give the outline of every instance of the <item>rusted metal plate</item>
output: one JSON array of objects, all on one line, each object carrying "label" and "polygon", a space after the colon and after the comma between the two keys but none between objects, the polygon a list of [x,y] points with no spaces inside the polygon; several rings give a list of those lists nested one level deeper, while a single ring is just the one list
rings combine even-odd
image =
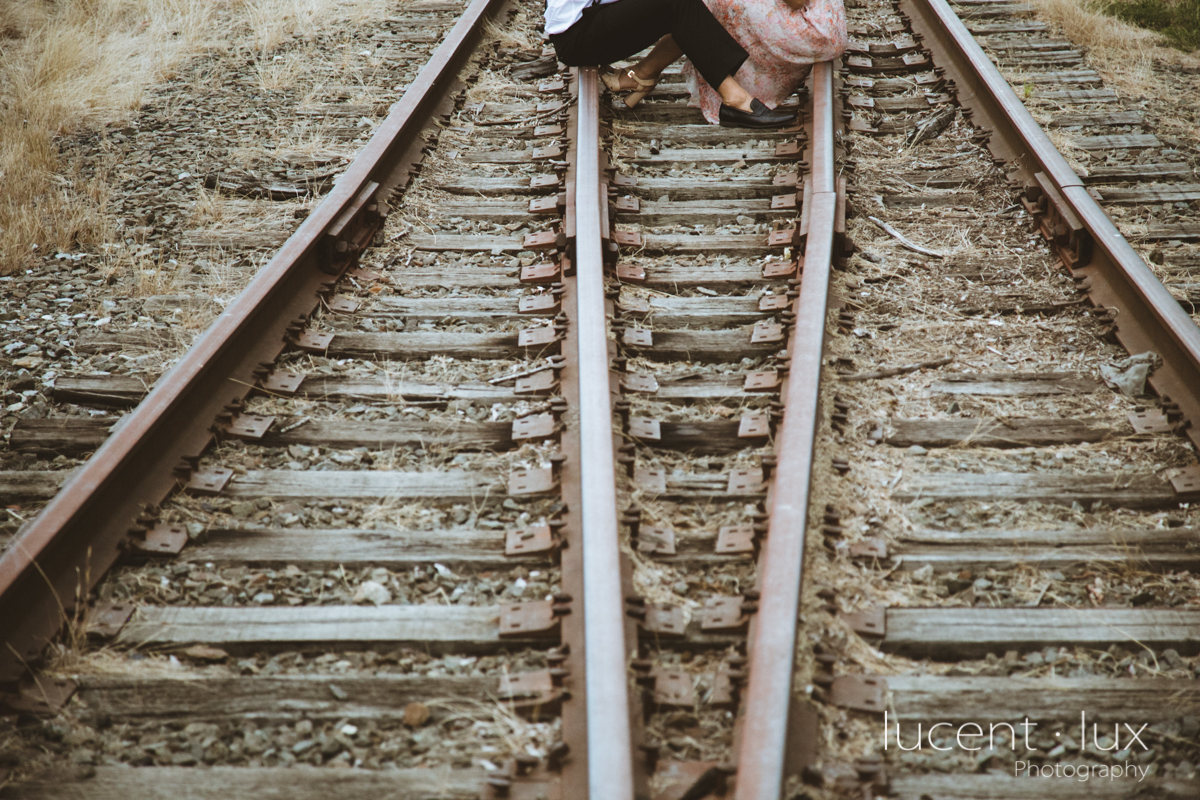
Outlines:
[{"label": "rusted metal plate", "polygon": [[296,338],[295,343],[298,348],[306,352],[317,353],[324,353],[332,343],[334,337],[334,333],[324,332],[304,331]]},{"label": "rusted metal plate", "polygon": [[350,314],[356,312],[360,305],[357,300],[343,295],[335,295],[326,302],[326,306],[329,311],[336,313]]},{"label": "rusted metal plate", "polygon": [[648,329],[632,328],[625,328],[623,334],[623,343],[628,346],[647,347],[652,346],[653,340],[652,332]]},{"label": "rusted metal plate", "polygon": [[774,153],[776,157],[788,157],[798,155],[801,151],[801,142],[794,140],[777,143]]},{"label": "rusted metal plate", "polygon": [[544,439],[554,435],[556,428],[555,417],[551,412],[523,417],[512,422],[512,439],[516,441],[532,439]]},{"label": "rusted metal plate", "polygon": [[760,298],[758,306],[758,310],[762,312],[776,311],[788,308],[791,304],[792,300],[785,295],[766,295]]},{"label": "rusted metal plate", "polygon": [[771,392],[780,386],[780,376],[778,372],[774,371],[755,371],[747,374],[743,386],[744,390],[748,392]]},{"label": "rusted metal plate", "polygon": [[717,631],[736,630],[747,624],[748,618],[741,608],[745,598],[739,596],[734,597],[710,597],[705,602],[701,624],[701,629],[705,631]]},{"label": "rusted metal plate", "polygon": [[556,313],[560,310],[561,304],[557,296],[550,294],[540,294],[536,295],[528,295],[520,299],[518,307],[518,314],[551,314]]},{"label": "rusted metal plate", "polygon": [[653,674],[655,680],[654,684],[653,699],[656,704],[663,705],[693,707],[697,704],[698,700],[693,677],[688,671],[678,670],[658,668]]},{"label": "rusted metal plate", "polygon": [[552,283],[561,281],[562,273],[559,264],[551,262],[543,262],[529,266],[523,267],[519,274],[519,282],[535,284]]},{"label": "rusted metal plate", "polygon": [[873,608],[849,612],[840,612],[838,616],[851,629],[862,636],[883,637],[886,633],[886,608]]},{"label": "rusted metal plate", "polygon": [[562,125],[544,125],[535,127],[532,135],[536,138],[559,136],[564,133],[564,129]]},{"label": "rusted metal plate", "polygon": [[904,64],[911,68],[921,67],[930,65],[930,59],[928,55],[920,52],[909,52],[900,57]]},{"label": "rusted metal plate", "polygon": [[727,555],[750,553],[754,552],[755,536],[754,526],[749,524],[732,526],[722,526],[719,531],[714,550],[719,554],[729,554]]},{"label": "rusted metal plate", "polygon": [[1195,464],[1181,470],[1181,471],[1170,479],[1171,484],[1176,492],[1181,495],[1188,495],[1200,493],[1200,464]]},{"label": "rusted metal plate", "polygon": [[631,283],[642,283],[646,281],[646,273],[644,267],[636,264],[618,264],[616,271],[616,275],[619,280]]},{"label": "rusted metal plate", "polygon": [[0,695],[0,708],[13,713],[39,715],[51,715],[60,712],[77,689],[77,683],[68,679],[54,679],[44,676],[30,676],[21,681],[16,692]]},{"label": "rusted metal plate", "polygon": [[629,435],[636,439],[652,441],[661,441],[661,428],[660,421],[656,419],[641,417],[629,417],[628,429]]},{"label": "rusted metal plate", "polygon": [[614,231],[612,234],[612,240],[617,244],[621,246],[640,248],[643,244],[642,237],[640,232],[628,231]]},{"label": "rusted metal plate", "polygon": [[879,559],[884,559],[888,558],[888,549],[885,540],[878,538],[866,538],[859,541],[851,543],[848,548],[850,557],[861,557]]},{"label": "rusted metal plate", "polygon": [[619,305],[621,310],[632,313],[646,314],[652,310],[649,302],[646,298],[633,296],[622,296],[619,300]]},{"label": "rusted metal plate", "polygon": [[740,420],[738,434],[738,438],[756,438],[769,436],[771,432],[769,415],[765,412],[746,412]]},{"label": "rusted metal plate", "polygon": [[222,432],[226,435],[249,440],[261,439],[270,429],[276,420],[275,416],[269,416],[249,414],[237,414],[227,422],[220,425]]},{"label": "rusted metal plate", "polygon": [[797,232],[795,228],[786,229],[770,232],[768,238],[768,246],[773,247],[784,247],[793,246],[796,242],[796,236]]},{"label": "rusted metal plate", "polygon": [[686,617],[682,608],[668,604],[654,603],[647,603],[644,607],[645,615],[641,623],[642,627],[648,631],[663,636],[683,636],[686,630]]},{"label": "rusted metal plate", "polygon": [[864,56],[854,55],[846,58],[846,65],[852,69],[857,69],[867,71],[873,69],[873,62],[871,58]]},{"label": "rusted metal plate", "polygon": [[504,604],[500,605],[499,636],[504,637],[519,637],[533,634],[550,632],[559,626],[559,618],[554,614],[552,601],[541,600],[514,604]]},{"label": "rusted metal plate", "polygon": [[510,475],[508,482],[508,494],[513,495],[521,495],[542,493],[551,491],[556,486],[552,467],[538,468],[513,471]]},{"label": "rusted metal plate", "polygon": [[848,98],[848,104],[853,108],[865,108],[869,109],[875,107],[875,101],[872,97],[858,96],[852,96]]},{"label": "rusted metal plate", "polygon": [[536,110],[538,114],[547,114],[559,111],[564,107],[564,103],[561,101],[552,101],[548,102],[541,102],[536,105]]},{"label": "rusted metal plate", "polygon": [[194,471],[184,486],[184,490],[199,495],[212,495],[219,494],[226,486],[233,477],[233,469],[219,468]]},{"label": "rusted metal plate", "polygon": [[558,233],[553,230],[527,234],[522,241],[522,248],[528,250],[539,250],[554,249],[557,245]]},{"label": "rusted metal plate", "polygon": [[137,535],[131,536],[129,541],[132,551],[145,555],[176,555],[186,546],[188,539],[186,526],[159,522],[149,529],[141,536]]},{"label": "rusted metal plate", "polygon": [[304,380],[304,373],[275,370],[261,382],[261,389],[272,394],[293,395],[298,391]]},{"label": "rusted metal plate", "polygon": [[665,472],[660,469],[652,469],[636,465],[632,479],[636,488],[645,491],[658,494],[666,493],[666,483]]},{"label": "rusted metal plate", "polygon": [[629,196],[618,197],[614,202],[614,208],[617,212],[626,213],[640,213],[640,201],[637,197]]},{"label": "rusted metal plate", "polygon": [[558,145],[549,145],[542,147],[534,148],[532,152],[532,159],[536,161],[561,158],[564,152],[562,147]]},{"label": "rusted metal plate", "polygon": [[557,176],[552,174],[550,175],[540,175],[531,177],[529,185],[531,189],[543,189],[556,188],[561,185],[561,179]]},{"label": "rusted metal plate", "polygon": [[619,173],[615,173],[610,181],[611,185],[623,188],[632,188],[638,186],[637,177]]},{"label": "rusted metal plate", "polygon": [[511,530],[506,533],[505,556],[521,556],[548,552],[554,549],[555,544],[550,525],[535,525],[526,528]]},{"label": "rusted metal plate", "polygon": [[1161,409],[1152,408],[1133,412],[1128,415],[1128,419],[1135,432],[1139,434],[1164,433],[1171,431],[1173,426],[1168,417]]},{"label": "rusted metal plate", "polygon": [[676,554],[675,533],[671,528],[641,525],[638,530],[637,541],[637,549],[639,553],[659,555],[672,555]]},{"label": "rusted metal plate", "polygon": [[651,394],[659,392],[659,385],[654,375],[631,373],[622,376],[622,385],[626,392],[645,393]]},{"label": "rusted metal plate", "polygon": [[517,379],[514,388],[514,394],[547,394],[553,392],[558,383],[556,371],[552,369],[546,369],[524,377]]},{"label": "rusted metal plate", "polygon": [[551,670],[545,669],[534,671],[502,675],[499,680],[497,691],[497,698],[511,707],[520,708],[529,708],[557,703],[562,698],[562,689],[555,685]]},{"label": "rusted metal plate", "polygon": [[554,214],[558,213],[559,205],[557,196],[542,197],[536,198],[529,201],[528,212],[532,214]]},{"label": "rusted metal plate", "polygon": [[357,281],[368,282],[376,282],[383,281],[387,282],[385,276],[375,271],[360,267],[354,267],[347,271],[346,276]]},{"label": "rusted metal plate", "polygon": [[538,327],[522,329],[518,334],[518,346],[523,347],[542,347],[556,342],[558,338],[558,333],[553,327],[547,326],[540,326]]},{"label": "rusted metal plate", "polygon": [[784,329],[782,325],[765,321],[759,321],[754,326],[752,330],[751,343],[759,344],[781,342],[784,337]]},{"label": "rusted metal plate", "polygon": [[87,616],[86,628],[88,635],[106,639],[116,637],[135,611],[136,606],[132,603],[97,602]]},{"label": "rusted metal plate", "polygon": [[735,701],[733,682],[729,673],[729,667],[728,663],[722,663],[714,675],[710,692],[704,699],[706,704],[715,707],[724,707],[733,705]]},{"label": "rusted metal plate", "polygon": [[761,468],[748,468],[731,471],[728,479],[727,492],[731,494],[751,494],[758,493],[764,490],[764,480]]},{"label": "rusted metal plate", "polygon": [[565,89],[565,84],[562,78],[557,78],[552,80],[546,81],[538,85],[538,91],[542,93],[560,92]]},{"label": "rusted metal plate", "polygon": [[772,197],[771,206],[772,210],[779,210],[794,209],[798,206],[796,196],[793,192],[792,194],[778,195]]},{"label": "rusted metal plate", "polygon": [[789,261],[773,260],[765,263],[762,272],[764,278],[783,278],[794,274],[797,269],[797,265],[795,261]]},{"label": "rusted metal plate", "polygon": [[886,706],[887,683],[883,678],[845,675],[836,677],[828,689],[828,699],[830,704],[838,707],[883,714]]},{"label": "rusted metal plate", "polygon": [[772,186],[782,186],[795,187],[799,185],[799,177],[797,173],[794,172],[790,173],[780,173],[775,176],[772,181]]}]

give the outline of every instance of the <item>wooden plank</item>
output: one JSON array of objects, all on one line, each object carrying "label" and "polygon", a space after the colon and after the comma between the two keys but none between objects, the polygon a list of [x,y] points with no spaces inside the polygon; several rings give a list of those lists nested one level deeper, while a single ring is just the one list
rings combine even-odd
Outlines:
[{"label": "wooden plank", "polygon": [[137,375],[92,375],[64,376],[57,377],[51,391],[54,399],[59,402],[75,403],[94,406],[128,407],[137,404],[148,391],[157,376]]},{"label": "wooden plank", "polygon": [[93,451],[103,443],[117,419],[110,417],[95,418],[74,416],[42,419],[18,419],[10,433],[9,445],[12,451],[77,455]]},{"label": "wooden plank", "polygon": [[795,191],[795,187],[774,186],[773,179],[766,177],[757,177],[722,175],[720,180],[704,180],[692,178],[658,177],[638,177],[637,186],[626,189],[622,193],[633,194],[643,199],[659,200],[665,197],[673,201],[694,201],[744,199],[768,199],[776,195]]},{"label": "wooden plank", "polygon": [[925,498],[943,501],[962,501],[973,500],[995,502],[1004,501],[1072,504],[1077,502],[1086,506],[1097,501],[1115,507],[1148,508],[1173,507],[1190,498],[1185,495],[1178,495],[1169,483],[1156,475],[1147,473],[1079,474],[990,472],[985,474],[956,472],[910,475],[892,497],[903,503]]},{"label": "wooden plank", "polygon": [[129,352],[133,351],[144,352],[148,351],[180,348],[184,344],[172,333],[155,329],[128,331],[83,331],[78,334],[74,349],[78,352],[93,354]]},{"label": "wooden plank", "polygon": [[133,647],[198,643],[242,651],[259,647],[354,644],[361,647],[404,646],[428,647],[445,652],[482,652],[509,644],[521,648],[555,636],[541,635],[502,640],[498,634],[499,606],[425,605],[339,606],[248,606],[242,607],[140,606],[116,639],[117,645]]},{"label": "wooden plank", "polygon": [[441,356],[470,359],[475,358],[511,358],[521,353],[517,333],[467,333],[436,331],[421,331],[417,332],[388,333],[336,332],[329,347],[325,352],[328,357],[337,358],[351,357],[362,358],[412,360]]},{"label": "wooden plank", "polygon": [[1101,388],[1099,383],[1079,373],[1047,373],[1013,372],[1009,373],[968,373],[946,374],[930,386],[930,390],[935,393],[1001,396],[1034,396],[1093,392]]},{"label": "wooden plank", "polygon": [[1018,564],[1028,564],[1043,570],[1061,570],[1090,563],[1135,565],[1140,569],[1155,571],[1200,569],[1200,540],[1195,529],[1174,529],[1120,530],[1098,529],[1033,531],[1022,530],[952,531],[921,530],[904,533],[899,541],[891,546],[889,553],[903,571],[913,571],[930,564],[937,572],[977,571],[992,568],[1009,568]]},{"label": "wooden plank", "polygon": [[1200,610],[1165,609],[1103,608],[1094,609],[969,607],[965,608],[889,608],[886,613],[886,633],[881,646],[885,651],[939,660],[981,657],[989,652],[1001,655],[1010,650],[1024,652],[1050,646],[1106,648],[1114,643],[1138,650],[1171,648],[1188,655],[1200,652]]},{"label": "wooden plank", "polygon": [[650,253],[666,253],[676,255],[701,255],[728,254],[744,258],[753,258],[772,254],[782,256],[783,248],[768,246],[768,237],[766,233],[745,235],[739,234],[710,235],[706,234],[643,234],[641,252]]},{"label": "wooden plank", "polygon": [[751,343],[752,327],[732,330],[706,331],[678,330],[653,330],[653,344],[647,348],[624,343],[624,348],[632,354],[654,361],[675,361],[722,362],[737,361],[743,358],[770,354],[784,348],[784,342],[760,343]]},{"label": "wooden plank", "polygon": [[[666,291],[677,291],[684,288],[704,287],[715,290],[732,290],[725,287],[736,285],[747,285],[778,284],[778,279],[767,279],[763,277],[761,264],[750,260],[718,261],[714,263],[690,264],[683,260],[665,259],[645,264],[646,276],[645,285],[652,287],[661,287]],[[636,253],[634,257],[622,257],[628,263],[636,263]],[[775,248],[776,253],[782,257],[782,250]]]},{"label": "wooden plank", "polygon": [[452,179],[439,184],[439,189],[448,193],[475,196],[498,197],[509,195],[541,195],[553,193],[544,188],[530,188],[530,178],[518,176],[480,176],[472,175],[469,180],[456,181]]},{"label": "wooden plank", "polygon": [[738,439],[739,420],[703,420],[690,422],[660,422],[660,440],[641,440],[643,444],[655,448],[687,452],[697,455],[722,455],[738,452],[748,447],[766,444],[766,438]]},{"label": "wooden plank", "polygon": [[0,502],[7,504],[21,502],[50,499],[57,493],[58,489],[71,473],[71,469],[58,471],[0,471]]},{"label": "wooden plank", "polygon": [[1173,240],[1194,242],[1200,240],[1200,224],[1193,222],[1163,224],[1159,223],[1152,223],[1143,231],[1131,231],[1125,234],[1129,240],[1141,242],[1148,241],[1168,241]]},{"label": "wooden plank", "polygon": [[795,155],[777,156],[774,147],[701,148],[673,147],[662,146],[656,154],[649,148],[633,148],[627,153],[621,155],[622,159],[644,166],[689,169],[693,166],[724,166],[741,163],[749,164],[766,163],[795,162]]},{"label": "wooden plank", "polygon": [[406,245],[416,250],[434,251],[509,253],[525,252],[522,236],[510,236],[463,234],[437,234],[435,235],[410,235],[405,240]]},{"label": "wooden plank", "polygon": [[895,675],[885,678],[893,697],[892,715],[894,719],[920,721],[1020,720],[1026,717],[1035,722],[1064,721],[1078,726],[1080,711],[1086,710],[1089,722],[1118,722],[1148,721],[1154,723],[1200,712],[1200,684],[1190,679],[1141,679],[1090,677],[1074,678],[1056,677],[1034,678],[1004,677],[950,677],[930,675]]},{"label": "wooden plank", "polygon": [[157,766],[143,769],[101,766],[88,770],[88,778],[72,777],[73,772],[58,770],[0,789],[0,798],[20,798],[24,800],[203,800],[230,800],[248,798],[303,800],[325,800],[342,797],[376,797],[391,800],[476,800],[486,778],[482,770],[455,770],[447,767],[400,769],[383,771],[317,768],[307,766],[259,768],[214,766],[202,768]]},{"label": "wooden plank", "polygon": [[[615,133],[626,139],[643,140],[654,140],[665,145],[695,146],[700,145],[727,146],[735,138],[737,131],[712,126],[705,121],[701,124],[683,125],[664,125],[650,126],[635,124],[622,120],[613,121],[612,128]],[[794,129],[773,129],[742,131],[744,135],[750,137],[749,141],[762,141],[775,142],[779,140],[795,139],[798,132]]]},{"label": "wooden plank", "polygon": [[1113,90],[1105,88],[1092,90],[1073,90],[1049,91],[1035,90],[1029,99],[1035,101],[1043,101],[1063,103],[1076,103],[1080,104],[1093,103],[1107,103],[1116,102],[1119,98]]},{"label": "wooden plank", "polygon": [[1169,163],[1136,164],[1089,167],[1086,175],[1082,176],[1085,183],[1090,185],[1121,182],[1138,182],[1148,180],[1169,180],[1173,178],[1190,178],[1195,174],[1188,164],[1181,162],[1171,162]]},{"label": "wooden plank", "polygon": [[1026,22],[996,23],[967,23],[968,30],[975,36],[994,36],[998,34],[1019,33],[1025,33],[1049,30],[1049,24],[1042,22],[1030,21]]},{"label": "wooden plank", "polygon": [[1070,137],[1071,145],[1080,149],[1092,151],[1101,150],[1107,151],[1121,149],[1129,150],[1162,147],[1162,143],[1154,134],[1118,134],[1116,135],[1086,136],[1078,136]]},{"label": "wooden plank", "polygon": [[1101,83],[1102,81],[1098,73],[1093,70],[1074,70],[1070,71],[1058,71],[1046,73],[1030,73],[1009,79],[1016,89],[1020,89],[1025,85],[1034,85],[1051,84],[1055,85],[1068,84],[1077,84],[1084,85]]},{"label": "wooden plank", "polygon": [[647,298],[648,311],[640,311],[641,306],[632,306],[635,298],[624,294],[618,304],[624,316],[630,319],[651,321],[659,327],[721,328],[751,324],[769,315],[758,310],[758,298],[754,296],[710,297],[705,296],[687,297],[653,294]]},{"label": "wooden plank", "polygon": [[472,565],[481,568],[524,563],[537,563],[549,559],[550,554],[513,559],[504,555],[505,531],[460,527],[430,530],[413,530],[389,528],[356,529],[348,528],[323,529],[306,527],[262,528],[217,527],[206,529],[199,542],[190,545],[180,554],[179,559],[197,563],[252,564],[266,565],[285,564],[303,564],[308,568],[335,567],[339,565],[381,565],[398,568],[435,563]]},{"label": "wooden plank", "polygon": [[[635,213],[617,213],[618,220],[625,222],[635,222],[643,226],[686,225],[704,225],[719,226],[733,223],[738,216],[749,216],[755,222],[796,218],[796,208],[772,210],[768,199],[735,200],[669,201],[646,200],[642,202],[640,210]],[[789,189],[780,189],[779,194],[789,194]]]},{"label": "wooden plank", "polygon": [[[433,698],[482,700],[497,690],[495,678],[459,676],[385,675],[368,676],[348,674],[225,677],[204,675],[147,675],[131,673],[81,675],[76,697],[86,703],[90,713],[107,715],[115,720],[167,722],[177,719],[197,721],[252,720],[277,723],[303,718],[320,719],[393,719],[400,716],[408,702],[421,702]],[[451,709],[434,705],[432,714],[445,718]]]},{"label": "wooden plank", "polygon": [[[706,124],[699,109],[690,107],[682,102],[643,102],[634,109],[627,109],[617,106],[613,106],[613,119],[619,122],[633,122],[652,125],[668,124],[672,125],[691,124]],[[783,106],[794,110],[799,110],[795,104]]]},{"label": "wooden plank", "polygon": [[1166,184],[1155,186],[1145,186],[1126,188],[1105,188],[1100,191],[1102,203],[1137,204],[1173,202],[1189,202],[1200,199],[1200,184]]},{"label": "wooden plank", "polygon": [[949,447],[959,445],[982,447],[1025,447],[1100,441],[1130,432],[1125,425],[1116,427],[1095,422],[1071,419],[1049,418],[977,419],[940,418],[936,419],[894,419],[890,421],[896,431],[884,441],[896,447],[919,445],[925,447]]},{"label": "wooden plank", "polygon": [[[440,321],[448,318],[464,321],[506,321],[529,317],[518,312],[519,296],[507,297],[480,296],[420,297],[410,297],[398,295],[389,295],[374,297],[368,306],[359,310],[359,316],[399,316],[411,321]],[[446,216],[450,216],[446,204],[439,208]],[[483,199],[469,205],[485,205]]]},{"label": "wooden plank", "polygon": [[225,497],[264,497],[297,499],[326,498],[378,498],[435,499],[447,502],[478,502],[490,497],[506,497],[506,478],[490,473],[455,470],[420,472],[357,470],[298,471],[286,470],[252,470],[235,476],[222,493]]},{"label": "wooden plank", "polygon": [[1135,796],[1152,797],[1156,800],[1192,800],[1200,795],[1200,778],[1187,779],[1146,777],[1140,781],[1134,772],[1114,778],[1099,777],[1100,773],[1091,773],[1091,778],[1085,782],[1075,778],[1044,779],[1023,774],[1020,778],[1003,774],[931,773],[903,774],[890,773],[889,797],[898,800],[1045,800],[1049,797],[1059,800],[1128,800]]}]

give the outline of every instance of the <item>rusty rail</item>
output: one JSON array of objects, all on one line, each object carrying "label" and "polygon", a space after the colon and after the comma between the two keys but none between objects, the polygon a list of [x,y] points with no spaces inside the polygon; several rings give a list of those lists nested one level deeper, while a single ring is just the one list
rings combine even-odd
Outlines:
[{"label": "rusty rail", "polygon": [[821,419],[820,383],[837,209],[834,134],[836,120],[832,62],[821,62],[813,68],[811,122],[811,192],[805,191],[801,230],[806,230],[799,296],[792,305],[796,320],[788,345],[790,364],[784,395],[786,410],[776,441],[777,464],[767,500],[770,523],[759,561],[759,608],[753,622],[748,653],[750,662],[749,683],[743,698],[735,798],[739,800],[777,800],[782,797],[789,751],[802,743],[788,741],[790,732],[795,732],[801,708],[791,700],[793,677],[816,429]]},{"label": "rusty rail", "polygon": [[579,418],[581,462],[584,586],[585,651],[584,660],[587,707],[588,797],[592,800],[632,800],[634,787],[625,631],[615,486],[615,468],[602,242],[603,204],[609,202],[600,180],[599,84],[595,68],[580,68],[577,110],[577,160],[575,172],[575,257],[577,301],[576,316],[579,381]]},{"label": "rusty rail", "polygon": [[1131,354],[1153,349],[1164,361],[1148,380],[1172,415],[1178,414],[1190,440],[1200,447],[1200,330],[1128,243],[1032,117],[945,0],[900,0],[900,9],[909,17],[914,31],[943,58],[945,74],[958,85],[958,100],[971,112],[973,123],[994,132],[988,141],[992,154],[1015,168],[1014,177],[1024,188],[1024,202],[1044,235],[1098,308],[1111,308],[1117,312],[1112,324],[1117,339]]},{"label": "rusty rail", "polygon": [[483,22],[497,14],[505,0],[474,0],[336,186],[266,266],[130,416],[127,422],[78,470],[0,559],[0,682],[17,680],[114,562],[139,517],[192,475],[197,459],[213,439],[214,422],[222,412],[236,410],[251,388],[263,379],[293,333],[297,333],[340,273],[357,263],[357,253],[368,244],[382,224],[391,191],[406,184],[424,143],[421,135],[436,115],[448,111],[459,73],[481,35]]}]

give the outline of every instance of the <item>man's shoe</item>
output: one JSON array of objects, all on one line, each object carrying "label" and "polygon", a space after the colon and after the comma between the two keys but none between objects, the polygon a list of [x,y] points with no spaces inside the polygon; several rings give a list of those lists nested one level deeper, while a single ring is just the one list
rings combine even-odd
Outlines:
[{"label": "man's shoe", "polygon": [[796,116],[793,112],[777,109],[773,110],[768,108],[757,98],[752,98],[751,103],[751,112],[747,112],[725,104],[721,105],[719,111],[719,124],[724,127],[776,128],[796,122]]}]

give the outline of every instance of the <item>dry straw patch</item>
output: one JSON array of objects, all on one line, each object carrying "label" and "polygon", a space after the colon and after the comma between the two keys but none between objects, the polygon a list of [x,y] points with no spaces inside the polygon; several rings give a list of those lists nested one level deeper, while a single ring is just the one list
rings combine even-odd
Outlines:
[{"label": "dry straw patch", "polygon": [[[0,274],[9,274],[27,266],[41,254],[103,243],[116,234],[105,212],[109,189],[103,176],[85,179],[62,157],[56,139],[126,119],[139,107],[145,88],[173,76],[175,65],[201,52],[228,49],[234,37],[248,35],[250,48],[267,52],[292,34],[314,34],[334,15],[352,20],[373,12],[371,0],[89,0],[6,0],[0,4],[0,177],[6,189],[0,197]],[[264,75],[264,84],[288,80],[285,74]]]}]

